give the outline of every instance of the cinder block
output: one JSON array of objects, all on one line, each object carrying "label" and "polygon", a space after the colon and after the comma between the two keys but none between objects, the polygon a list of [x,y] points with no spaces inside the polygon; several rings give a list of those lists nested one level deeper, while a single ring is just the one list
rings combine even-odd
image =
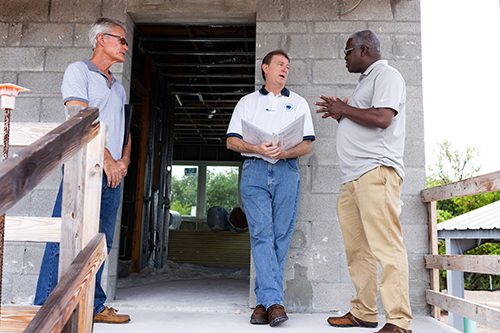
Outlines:
[{"label": "cinder block", "polygon": [[43,122],[54,122],[61,123],[65,121],[65,117],[64,108],[62,100],[62,95],[58,95],[60,96],[56,98],[42,98],[42,107],[40,121]]},{"label": "cinder block", "polygon": [[11,122],[39,122],[40,118],[40,114],[41,98],[35,98],[29,97],[20,93],[16,100],[15,110],[11,111]]},{"label": "cinder block", "polygon": [[[73,42],[75,47],[80,47],[91,48],[91,41],[90,43],[89,38],[88,34],[90,30],[92,24],[78,24],[80,23],[76,24],[75,25],[74,41]],[[131,44],[129,43],[129,45],[133,45]]]},{"label": "cinder block", "polygon": [[426,289],[429,289],[429,283],[427,282],[414,281],[410,281],[409,285],[410,303],[413,315],[430,315],[430,307],[426,301]]},{"label": "cinder block", "polygon": [[311,257],[313,267],[311,277],[311,281],[316,282],[323,282],[338,283],[341,279],[341,272],[348,267],[343,266],[341,258],[341,254],[335,251],[331,250],[317,250],[309,252]]},{"label": "cinder block", "polygon": [[311,193],[319,194],[320,193],[335,194],[339,192],[340,184],[340,176],[341,176],[339,168],[335,165],[320,165],[312,170],[312,188]]},{"label": "cinder block", "polygon": [[25,48],[7,47],[5,48],[0,48],[0,71],[43,71],[44,53],[44,48]]},{"label": "cinder block", "polygon": [[312,70],[313,74],[313,84],[328,84],[332,83],[332,79],[336,84],[342,85],[345,84],[349,84],[356,85],[358,76],[350,74],[345,67],[345,60],[320,60],[314,61]]},{"label": "cinder block", "polygon": [[289,75],[287,79],[287,83],[290,84],[301,85],[305,84],[309,81],[308,78],[308,65],[306,61],[298,60],[292,60],[291,68],[289,72]]},{"label": "cinder block", "polygon": [[400,71],[401,74],[405,80],[407,85],[412,85],[421,86],[422,82],[422,65],[420,61],[400,60],[392,61],[392,66]]},{"label": "cinder block", "polygon": [[[337,58],[338,52],[336,52],[338,44],[336,35],[300,34],[302,35],[289,35],[291,40],[290,49],[290,55],[293,55],[294,59],[298,58],[303,59],[332,59]],[[324,41],[328,39],[328,43]]]},{"label": "cinder block", "polygon": [[301,199],[299,202],[299,207],[297,219],[303,221],[329,221],[333,220],[336,213],[335,207],[330,203],[336,202],[337,198],[337,194],[306,194],[301,195]]},{"label": "cinder block", "polygon": [[102,16],[107,17],[111,17],[124,23],[128,22],[127,21],[128,16],[127,11],[127,1],[125,0],[115,0],[111,1],[102,1]]},{"label": "cinder block", "polygon": [[[343,237],[341,228],[338,219],[337,215],[335,214],[330,221],[325,222],[313,221],[312,226],[312,249],[319,250],[327,250],[332,251],[338,253],[342,253],[345,251]],[[332,202],[332,205],[336,206],[336,202]]]},{"label": "cinder block", "polygon": [[412,34],[413,35],[395,35],[394,40],[393,57],[397,59],[414,60],[419,60],[423,57],[421,52],[422,46],[421,39],[420,35],[416,35]]},{"label": "cinder block", "polygon": [[422,140],[417,139],[413,139],[407,138],[405,142],[404,163],[406,167],[420,167],[425,168],[425,148],[423,144]]},{"label": "cinder block", "polygon": [[4,304],[8,304],[12,303],[12,282],[15,277],[17,277],[17,274],[15,275],[9,272],[4,270],[3,274],[2,275],[2,294],[1,292],[2,299],[2,303]]},{"label": "cinder block", "polygon": [[421,26],[420,22],[394,22],[396,21],[388,22],[384,22],[381,20],[373,20],[368,22],[368,29],[372,30],[378,34],[379,33],[391,34],[395,33],[402,34],[412,34],[421,35]]},{"label": "cinder block", "polygon": [[281,35],[273,34],[261,34],[256,36],[256,52],[255,50],[256,59],[260,59],[256,63],[256,76],[261,79],[261,71],[260,66],[262,62],[263,57],[268,53],[274,50],[282,48],[281,39]]},{"label": "cinder block", "polygon": [[396,21],[411,21],[420,22],[421,16],[420,5],[420,1],[404,0],[405,1],[394,2],[394,17]]},{"label": "cinder block", "polygon": [[411,195],[407,195],[403,194],[401,197],[402,203],[403,201],[402,212],[400,218],[401,223],[411,225],[417,225],[423,228],[427,228],[427,209],[426,204],[421,202],[420,196],[415,194]]},{"label": "cinder block", "polygon": [[70,24],[34,23],[28,23],[24,25],[23,36],[20,43],[24,46],[50,46],[54,47],[59,46],[71,46],[73,41],[74,25]]},{"label": "cinder block", "polygon": [[337,15],[338,9],[338,2],[333,2],[326,0],[316,0],[311,2],[298,0],[291,0],[289,3],[289,7],[292,9],[290,15],[290,20],[301,21],[313,21],[328,20],[333,22],[338,23],[338,19]]},{"label": "cinder block", "polygon": [[425,189],[426,185],[425,169],[421,168],[407,167],[405,170],[405,178],[401,187],[401,193],[419,195],[422,189]]},{"label": "cinder block", "polygon": [[299,249],[304,250],[310,247],[311,237],[311,222],[307,222],[297,221],[295,225],[294,231],[290,246],[290,249]]},{"label": "cinder block", "polygon": [[29,304],[31,300],[35,295],[38,276],[36,275],[21,275],[17,276],[13,279],[12,288],[12,302],[16,304]]},{"label": "cinder block", "polygon": [[[335,141],[331,139],[320,137],[313,142],[312,147],[312,151],[315,155],[317,159],[319,166],[328,166],[338,168],[338,162],[336,150]],[[313,169],[313,172],[316,172],[316,169]],[[328,119],[324,121],[329,121]],[[336,192],[338,193],[338,189]],[[314,175],[311,176],[314,177]]]},{"label": "cinder block", "polygon": [[5,83],[9,83],[18,84],[18,74],[15,72],[4,72],[2,73],[0,72],[2,74],[3,78],[1,82]]},{"label": "cinder block", "polygon": [[25,248],[23,243],[10,242],[6,242],[4,254],[4,270],[11,273],[16,274],[23,274],[24,272],[23,268]]},{"label": "cinder block", "polygon": [[0,23],[0,46],[7,46],[9,26],[8,23]]},{"label": "cinder block", "polygon": [[428,232],[427,228],[421,226],[415,225],[402,225],[403,233],[403,238],[407,253],[415,254],[420,253],[418,254],[428,253]]},{"label": "cinder block", "polygon": [[72,63],[83,60],[85,58],[91,59],[92,54],[92,50],[89,48],[47,48],[47,53],[46,57],[45,70],[52,72],[64,72],[68,66]]},{"label": "cinder block", "polygon": [[338,34],[340,33],[350,35],[355,32],[367,29],[367,22],[363,21],[340,21],[329,20],[323,21],[315,22],[315,33],[320,34]]},{"label": "cinder block", "polygon": [[46,22],[48,19],[49,8],[50,0],[40,0],[36,1],[28,0],[2,0],[0,3],[0,21],[5,22],[24,22],[28,21],[39,22]]},{"label": "cinder block", "polygon": [[31,204],[31,195],[27,194],[19,201],[12,207],[8,210],[6,214],[12,216],[29,216],[29,212]]},{"label": "cinder block", "polygon": [[410,273],[409,278],[410,281],[425,282],[430,281],[430,270],[424,269],[424,261],[423,254],[408,254],[408,258],[409,270]]},{"label": "cinder block", "polygon": [[20,86],[30,89],[30,97],[37,97],[41,95],[57,93],[61,93],[61,86],[63,77],[62,73],[38,72],[30,72],[26,73],[19,73],[18,81]]},{"label": "cinder block", "polygon": [[[391,21],[394,19],[393,15],[390,1],[382,0],[373,0],[368,4],[370,5],[360,6],[354,11],[345,16],[341,16],[339,20],[346,21],[356,20],[363,21],[372,21],[376,20],[381,21]],[[352,3],[348,2],[344,2],[338,8],[340,12],[344,12],[352,8]]]},{"label": "cinder block", "polygon": [[30,208],[30,212],[29,216],[49,217],[52,216],[52,212],[57,195],[57,189],[51,190],[40,190],[36,189],[31,192],[32,199],[32,203]]},{"label": "cinder block", "polygon": [[257,36],[264,34],[283,34],[304,33],[307,29],[307,24],[304,22],[264,22],[257,20],[256,28],[256,32]]},{"label": "cinder block", "polygon": [[12,46],[20,46],[21,44],[21,39],[23,35],[22,31],[23,27],[23,23],[9,23],[9,34],[7,42],[7,45]]},{"label": "cinder block", "polygon": [[[34,189],[39,190],[49,190],[54,191],[52,190],[58,191],[62,177],[62,174],[61,167],[53,172],[45,179]],[[54,198],[54,203],[55,201],[55,196]],[[56,194],[57,196],[57,191]]]},{"label": "cinder block", "polygon": [[314,301],[313,312],[328,312],[336,314],[343,314],[349,311],[351,307],[349,302],[356,294],[352,283],[333,283],[313,282]]},{"label": "cinder block", "polygon": [[97,0],[87,0],[83,1],[75,0],[51,0],[50,22],[93,22],[101,16],[101,1]]}]

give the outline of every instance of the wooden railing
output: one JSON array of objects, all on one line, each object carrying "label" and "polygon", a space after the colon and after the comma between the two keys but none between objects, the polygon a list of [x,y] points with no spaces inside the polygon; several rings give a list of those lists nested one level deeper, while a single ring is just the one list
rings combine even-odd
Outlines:
[{"label": "wooden railing", "polygon": [[424,256],[425,268],[431,269],[431,289],[426,292],[426,302],[433,306],[432,314],[435,318],[439,318],[439,310],[443,309],[473,321],[500,330],[500,310],[439,292],[439,269],[457,271],[500,275],[500,256],[481,255],[477,256],[461,255],[438,255],[438,241],[437,224],[436,201],[496,191],[500,191],[500,171],[460,181],[422,190],[421,195],[423,202],[428,203],[429,255]]},{"label": "wooden railing", "polygon": [[5,241],[40,242],[60,242],[59,282],[42,307],[1,305],[0,332],[60,332],[64,329],[69,332],[92,332],[93,306],[95,275],[107,256],[105,236],[98,233],[104,145],[106,136],[105,125],[98,121],[98,108],[87,108],[77,113],[62,124],[39,124],[35,123],[11,124],[10,147],[19,147],[28,146],[0,164],[0,215],[4,213],[65,162],[63,187],[62,218],[6,217]]}]

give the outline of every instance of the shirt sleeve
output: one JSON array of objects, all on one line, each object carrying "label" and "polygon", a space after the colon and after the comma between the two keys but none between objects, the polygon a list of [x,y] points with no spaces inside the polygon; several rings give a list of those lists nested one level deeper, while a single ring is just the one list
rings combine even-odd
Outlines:
[{"label": "shirt sleeve", "polygon": [[232,115],[230,122],[228,126],[226,137],[234,136],[239,138],[241,139],[243,138],[242,133],[241,114],[243,113],[244,109],[244,102],[241,98],[240,100],[237,104]]},{"label": "shirt sleeve", "polygon": [[314,141],[315,139],[315,135],[313,123],[311,113],[309,106],[307,102],[303,97],[300,104],[301,115],[303,114],[305,115],[304,124],[303,136],[303,140],[309,140]]},{"label": "shirt sleeve", "polygon": [[88,81],[87,78],[87,74],[82,66],[78,63],[73,63],[67,67],[63,78],[63,82],[61,87],[61,91],[63,96],[63,103],[66,103],[67,101],[74,100],[89,104],[89,101],[87,85]]},{"label": "shirt sleeve", "polygon": [[386,70],[377,77],[375,81],[375,87],[372,101],[373,107],[378,108],[391,108],[398,114],[401,103],[401,99],[403,98],[405,84],[401,76],[397,72],[390,70]]}]

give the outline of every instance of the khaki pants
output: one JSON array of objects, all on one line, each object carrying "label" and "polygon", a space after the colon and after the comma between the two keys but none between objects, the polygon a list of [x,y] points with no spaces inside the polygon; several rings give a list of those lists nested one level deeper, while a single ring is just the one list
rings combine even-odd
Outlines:
[{"label": "khaki pants", "polygon": [[400,195],[400,186],[402,181],[393,168],[382,166],[368,172],[358,179],[341,185],[337,208],[344,239],[348,266],[351,278],[357,292],[357,296],[351,300],[352,314],[356,317],[365,321],[376,322],[378,314],[376,301],[377,297],[378,263],[382,266],[383,271],[380,283],[380,293],[384,309],[387,313],[386,322],[407,329],[411,329],[410,321],[413,319],[409,302],[408,265],[406,250],[403,243],[402,233],[399,217],[401,212]]}]

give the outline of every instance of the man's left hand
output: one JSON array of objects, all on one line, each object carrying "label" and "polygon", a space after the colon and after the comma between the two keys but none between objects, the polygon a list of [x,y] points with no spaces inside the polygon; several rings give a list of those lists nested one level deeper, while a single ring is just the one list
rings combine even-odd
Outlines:
[{"label": "man's left hand", "polygon": [[320,95],[319,97],[324,101],[316,102],[314,104],[323,107],[320,109],[316,110],[316,113],[323,113],[322,118],[326,118],[331,117],[339,121],[342,116],[342,107],[346,106],[347,98],[343,101],[338,98],[335,98],[331,96],[325,97],[327,96]]}]

